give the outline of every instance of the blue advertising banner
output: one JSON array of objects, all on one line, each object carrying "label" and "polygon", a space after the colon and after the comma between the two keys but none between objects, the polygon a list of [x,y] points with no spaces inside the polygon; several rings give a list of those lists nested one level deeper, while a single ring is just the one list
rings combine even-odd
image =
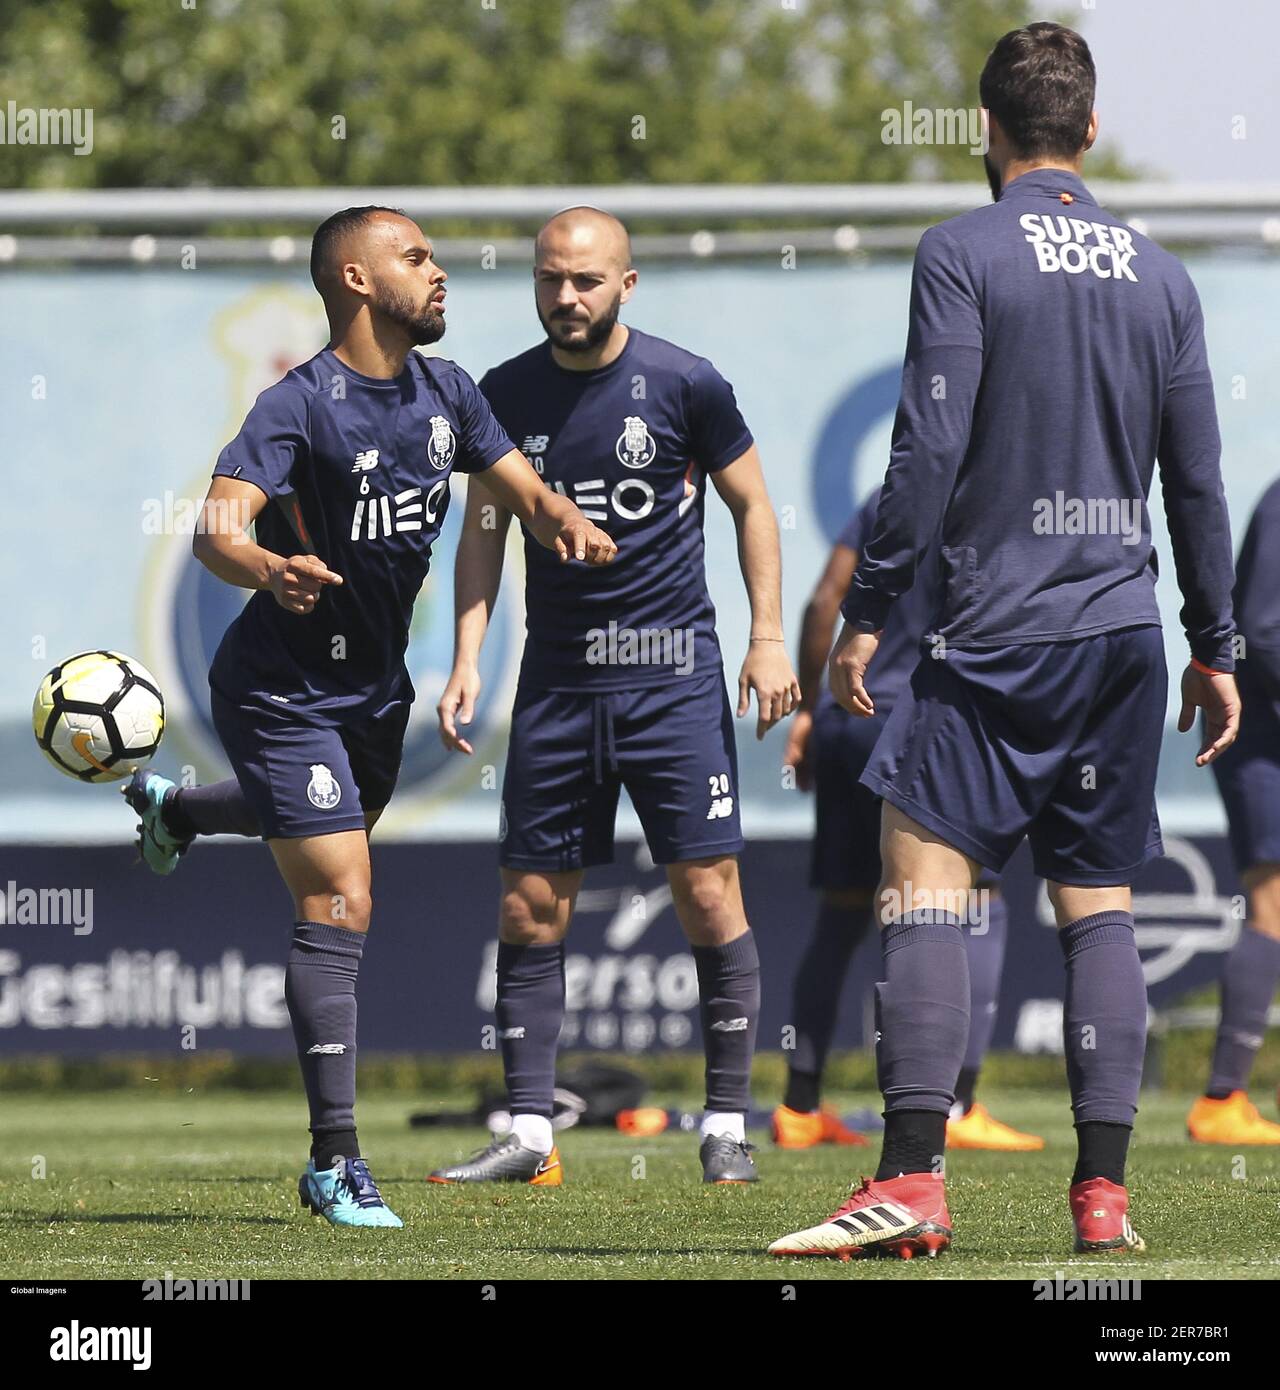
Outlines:
[{"label": "blue advertising banner", "polygon": [[[288,1054],[293,1049],[282,992],[292,908],[264,845],[219,843],[196,845],[172,878],[153,878],[123,846],[80,849],[35,846],[6,850],[0,862],[0,1053],[139,1051],[158,1054],[214,1048],[245,1054]],[[374,845],[374,919],[360,979],[360,1042],[365,1051],[464,1053],[491,1045],[498,882],[495,845],[473,842]],[[568,947],[566,1045],[591,1050],[638,1052],[699,1047],[696,977],[661,869],[654,867],[642,845],[619,843],[615,865],[591,871],[580,897]],[[1159,1008],[1218,977],[1222,956],[1238,936],[1244,908],[1223,839],[1217,837],[1166,837],[1166,858],[1147,867],[1135,889],[1137,932],[1152,1004]],[[786,1045],[791,985],[815,912],[804,840],[753,840],[741,861],[745,901],[760,950],[764,985],[759,1047],[770,1051]],[[1023,847],[1003,876],[1011,926],[995,1046],[1029,1052],[1061,1052],[1062,963],[1048,904]],[[836,1045],[857,1048],[870,1039],[867,996],[878,975],[878,952],[870,940],[852,962]]]}]

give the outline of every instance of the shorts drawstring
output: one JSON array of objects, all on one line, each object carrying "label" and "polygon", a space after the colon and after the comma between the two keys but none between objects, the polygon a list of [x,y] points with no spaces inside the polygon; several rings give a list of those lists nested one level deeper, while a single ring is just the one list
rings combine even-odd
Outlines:
[{"label": "shorts drawstring", "polygon": [[593,751],[595,784],[600,785],[604,779],[604,768],[606,761],[610,772],[616,774],[618,770],[613,710],[610,701],[610,691],[596,695],[593,701]]}]

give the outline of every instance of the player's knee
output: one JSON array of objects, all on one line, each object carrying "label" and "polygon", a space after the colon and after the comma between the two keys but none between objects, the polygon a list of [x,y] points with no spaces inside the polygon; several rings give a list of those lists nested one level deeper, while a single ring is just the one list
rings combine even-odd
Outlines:
[{"label": "player's knee", "polygon": [[531,945],[550,944],[560,936],[558,903],[553,895],[512,889],[503,893],[500,906],[500,936],[503,941],[515,945]]},{"label": "player's knee", "polygon": [[674,899],[681,918],[688,926],[710,926],[718,922],[734,909],[737,897],[733,864],[689,866],[682,872],[672,877],[671,884]]},{"label": "player's knee", "polygon": [[364,932],[368,930],[372,909],[372,901],[369,886],[361,881],[337,884],[328,897],[328,919],[336,925],[355,931]]},{"label": "player's knee", "polygon": [[1249,903],[1249,920],[1253,929],[1270,938],[1280,940],[1280,865],[1267,865],[1246,875]]}]

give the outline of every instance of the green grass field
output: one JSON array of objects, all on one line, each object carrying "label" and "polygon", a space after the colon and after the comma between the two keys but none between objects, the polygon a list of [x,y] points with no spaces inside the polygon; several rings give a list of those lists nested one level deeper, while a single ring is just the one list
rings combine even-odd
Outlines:
[{"label": "green grass field", "polygon": [[[1023,1090],[983,1095],[1000,1118],[1047,1136],[1048,1148],[1038,1155],[952,1154],[949,1193],[957,1244],[937,1261],[775,1261],[761,1254],[769,1240],[830,1213],[850,1179],[872,1168],[874,1150],[824,1149],[776,1153],[763,1140],[757,1156],[763,1179],[755,1188],[703,1187],[692,1136],[677,1134],[639,1142],[608,1131],[576,1129],[562,1137],[567,1180],[561,1189],[439,1187],[421,1181],[429,1168],[480,1146],[479,1130],[410,1131],[405,1120],[415,1101],[403,1093],[373,1092],[360,1097],[361,1142],[387,1199],[407,1224],[403,1231],[336,1231],[299,1208],[294,1185],[305,1155],[303,1102],[297,1091],[166,1093],[155,1089],[84,1094],[13,1094],[0,1099],[0,1274],[4,1279],[175,1278],[702,1279],[1036,1279],[1054,1274],[1187,1279],[1274,1279],[1280,1276],[1280,1151],[1252,1150],[1244,1155],[1187,1144],[1181,1126],[1190,1097],[1145,1097],[1130,1169],[1134,1222],[1150,1246],[1147,1256],[1118,1261],[1072,1256],[1065,1193],[1074,1148],[1063,1095]],[[31,1176],[42,1156],[46,1177]]]}]

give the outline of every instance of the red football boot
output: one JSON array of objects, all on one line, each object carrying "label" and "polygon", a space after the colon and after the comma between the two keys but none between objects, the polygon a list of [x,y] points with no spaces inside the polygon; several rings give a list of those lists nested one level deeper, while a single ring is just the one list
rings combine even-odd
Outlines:
[{"label": "red football boot", "polygon": [[785,1236],[768,1246],[769,1253],[779,1256],[825,1255],[847,1260],[853,1256],[895,1255],[906,1260],[921,1254],[932,1257],[949,1246],[952,1233],[942,1177],[929,1173],[917,1173],[878,1182],[865,1178],[836,1212],[820,1225]]},{"label": "red football boot", "polygon": [[1128,1251],[1136,1253],[1145,1250],[1145,1244],[1132,1228],[1127,1215],[1128,1201],[1127,1189],[1102,1178],[1092,1178],[1070,1187],[1070,1202],[1075,1228],[1075,1252],[1080,1253],[1103,1251]]}]

